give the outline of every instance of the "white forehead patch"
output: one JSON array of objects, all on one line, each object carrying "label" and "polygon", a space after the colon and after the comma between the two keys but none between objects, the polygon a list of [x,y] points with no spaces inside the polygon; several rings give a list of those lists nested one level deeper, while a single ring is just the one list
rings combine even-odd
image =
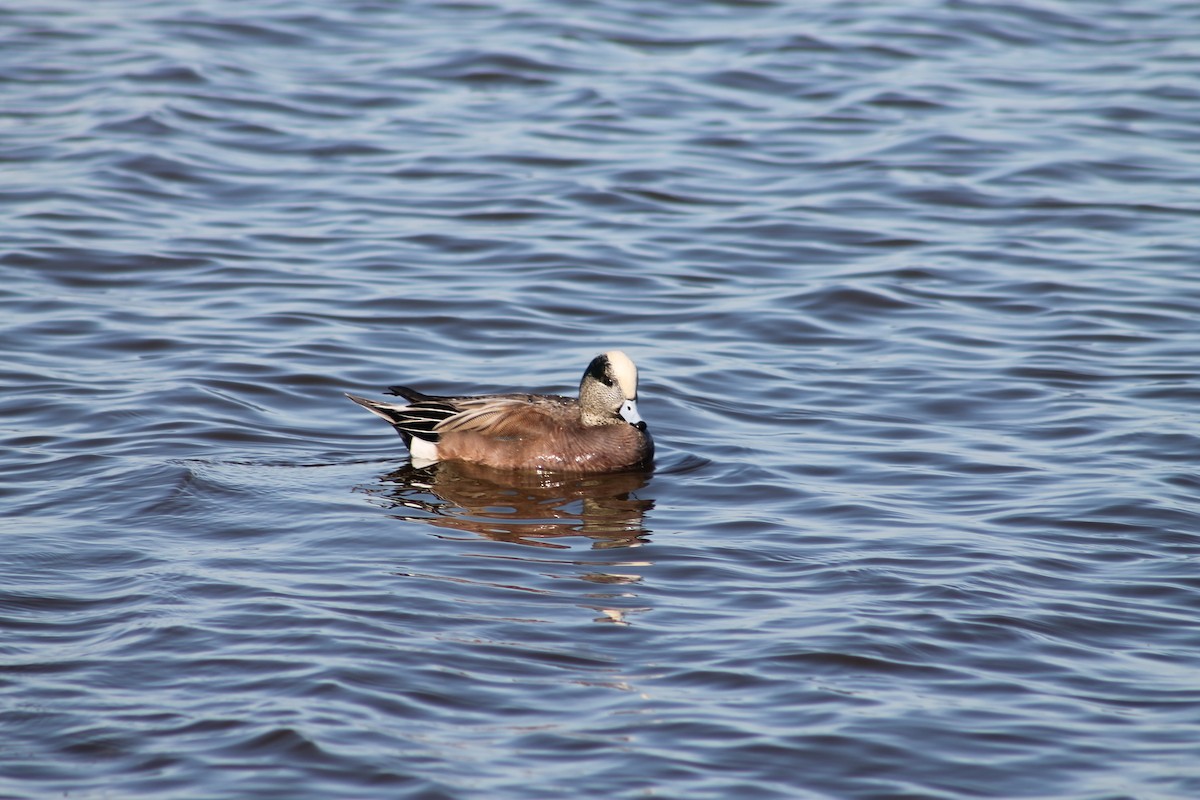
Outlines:
[{"label": "white forehead patch", "polygon": [[635,399],[637,395],[637,369],[631,359],[621,351],[616,350],[605,353],[606,358],[608,359],[612,375],[621,389],[625,398],[630,399]]}]

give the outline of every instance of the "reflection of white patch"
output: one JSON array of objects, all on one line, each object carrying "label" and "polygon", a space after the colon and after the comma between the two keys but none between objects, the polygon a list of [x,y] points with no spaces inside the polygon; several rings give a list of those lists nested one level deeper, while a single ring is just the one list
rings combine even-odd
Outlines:
[{"label": "reflection of white patch", "polygon": [[413,437],[410,442],[410,453],[413,466],[418,467],[423,467],[439,461],[438,450],[437,444]]},{"label": "reflection of white patch", "polygon": [[635,425],[643,421],[637,409],[636,401],[632,400],[626,400],[622,405],[619,413],[622,418],[631,424]]},{"label": "reflection of white patch", "polygon": [[637,395],[637,369],[631,359],[621,351],[616,350],[605,353],[610,365],[612,373],[622,391],[625,398],[634,399]]}]

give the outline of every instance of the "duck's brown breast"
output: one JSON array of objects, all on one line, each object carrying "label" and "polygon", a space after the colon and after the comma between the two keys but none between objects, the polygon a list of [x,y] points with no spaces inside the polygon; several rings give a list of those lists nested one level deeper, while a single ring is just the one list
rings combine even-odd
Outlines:
[{"label": "duck's brown breast", "polygon": [[649,462],[653,455],[653,444],[649,433],[627,423],[592,427],[559,426],[530,435],[490,436],[471,431],[458,431],[444,434],[438,444],[440,460],[459,460],[505,470],[540,470],[560,472],[596,472],[613,471]]}]

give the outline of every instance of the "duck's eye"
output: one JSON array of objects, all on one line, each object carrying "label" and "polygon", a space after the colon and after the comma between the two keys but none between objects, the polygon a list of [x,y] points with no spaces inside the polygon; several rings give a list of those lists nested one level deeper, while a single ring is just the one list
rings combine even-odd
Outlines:
[{"label": "duck's eye", "polygon": [[597,356],[589,365],[587,371],[587,375],[607,386],[613,386],[613,379],[608,373],[608,360],[603,356]]}]

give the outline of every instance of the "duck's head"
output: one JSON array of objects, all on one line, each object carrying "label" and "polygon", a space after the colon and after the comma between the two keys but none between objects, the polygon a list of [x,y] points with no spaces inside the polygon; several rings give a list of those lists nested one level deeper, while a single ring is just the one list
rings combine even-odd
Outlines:
[{"label": "duck's head", "polygon": [[590,426],[628,423],[644,431],[646,427],[637,410],[637,368],[629,357],[621,351],[613,350],[595,357],[584,372],[580,385],[579,394],[583,423]]}]

